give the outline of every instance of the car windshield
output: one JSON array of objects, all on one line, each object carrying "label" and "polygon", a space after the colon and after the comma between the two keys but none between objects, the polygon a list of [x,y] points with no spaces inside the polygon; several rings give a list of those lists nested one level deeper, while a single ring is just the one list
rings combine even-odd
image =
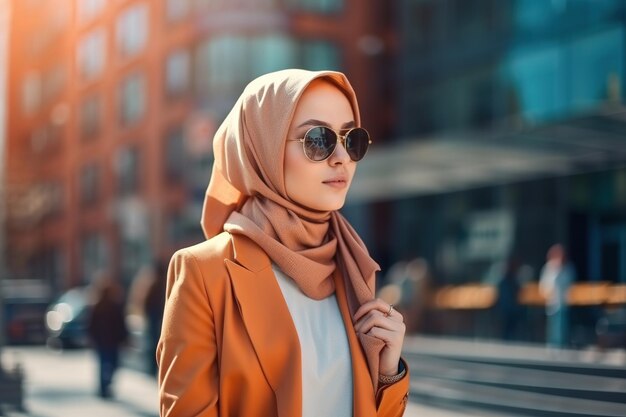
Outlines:
[{"label": "car windshield", "polygon": [[80,309],[86,305],[86,298],[84,290],[80,289],[72,289],[64,293],[58,300],[56,304],[65,303],[71,306],[76,310]]}]

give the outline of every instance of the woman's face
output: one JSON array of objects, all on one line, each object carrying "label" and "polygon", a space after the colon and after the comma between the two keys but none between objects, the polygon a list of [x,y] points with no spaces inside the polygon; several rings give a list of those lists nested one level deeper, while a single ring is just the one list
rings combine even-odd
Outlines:
[{"label": "woman's face", "polygon": [[[284,171],[287,196],[293,201],[308,208],[321,211],[332,211],[340,209],[344,204],[346,196],[356,169],[356,163],[351,160],[342,144],[338,143],[334,153],[326,160],[319,162],[312,162],[305,156],[302,143],[297,141],[287,141],[285,147]],[[323,80],[314,80],[307,88],[302,95],[297,105],[289,130],[287,139],[298,139],[303,138],[307,130],[314,126],[326,126],[344,135],[346,130],[355,127],[354,115],[349,101],[339,89],[328,82]]]}]

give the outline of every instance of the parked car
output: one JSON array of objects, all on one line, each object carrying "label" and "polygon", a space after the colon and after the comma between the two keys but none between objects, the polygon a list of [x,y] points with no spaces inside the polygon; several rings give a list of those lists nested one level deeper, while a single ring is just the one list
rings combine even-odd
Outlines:
[{"label": "parked car", "polygon": [[87,325],[89,316],[90,307],[87,288],[76,288],[69,290],[61,295],[57,300],[50,305],[46,314],[46,326],[48,333],[48,345],[57,348],[73,348],[86,347],[89,342]]},{"label": "parked car", "polygon": [[2,297],[0,306],[3,310],[3,320],[5,328],[0,330],[4,332],[7,344],[40,344],[46,341],[46,332],[44,321],[47,307],[51,299],[51,288],[45,280],[31,279],[5,279],[0,281]]}]

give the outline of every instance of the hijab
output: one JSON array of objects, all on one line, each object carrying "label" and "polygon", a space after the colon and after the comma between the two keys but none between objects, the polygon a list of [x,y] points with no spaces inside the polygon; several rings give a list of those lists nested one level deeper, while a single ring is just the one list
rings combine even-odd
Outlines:
[{"label": "hijab", "polygon": [[[337,211],[324,212],[301,206],[290,199],[285,191],[284,170],[284,157],[287,135],[298,101],[309,84],[315,80],[322,79],[337,87],[348,99],[351,105],[356,125],[361,125],[356,96],[348,80],[342,73],[331,71],[311,71],[290,69],[267,74],[252,81],[245,89],[215,134],[213,145],[215,160],[204,203],[201,223],[207,240],[223,231],[247,236],[260,246],[280,269],[295,282],[303,293],[314,299],[324,299],[335,292],[333,274],[338,268],[344,281],[350,310],[353,316],[359,306],[375,297],[375,272],[379,270],[377,263],[370,257],[364,243],[346,219]],[[385,343],[368,335],[358,335],[365,352],[373,382],[377,387],[379,354]]]}]

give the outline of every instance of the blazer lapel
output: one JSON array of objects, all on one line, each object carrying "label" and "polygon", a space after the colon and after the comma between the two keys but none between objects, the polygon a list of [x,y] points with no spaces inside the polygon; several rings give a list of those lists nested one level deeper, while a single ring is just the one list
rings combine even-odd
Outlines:
[{"label": "blazer lapel", "polygon": [[225,262],[227,267],[244,324],[264,373],[276,396],[279,415],[283,417],[300,416],[302,412],[302,394],[301,351],[298,336],[289,311],[273,272],[268,256],[251,240],[246,237],[232,234],[234,262],[228,259]]},{"label": "blazer lapel", "polygon": [[339,306],[346,330],[348,338],[352,361],[352,370],[354,394],[353,403],[353,415],[361,417],[374,417],[377,415],[374,390],[366,359],[355,331],[351,313],[348,306],[345,284],[338,270],[336,270],[334,274],[337,301]]}]

